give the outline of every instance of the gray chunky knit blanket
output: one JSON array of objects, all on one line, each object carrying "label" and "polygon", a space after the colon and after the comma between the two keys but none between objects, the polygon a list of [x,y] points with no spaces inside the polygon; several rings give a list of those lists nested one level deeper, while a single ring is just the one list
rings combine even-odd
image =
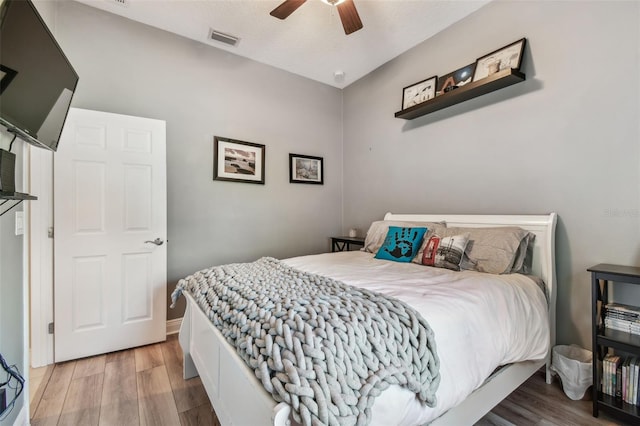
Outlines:
[{"label": "gray chunky knit blanket", "polygon": [[191,294],[208,317],[252,369],[265,388],[277,402],[285,401],[291,406],[295,420],[305,425],[365,425],[369,423],[374,398],[392,384],[401,385],[416,393],[417,397],[430,407],[436,404],[435,393],[440,380],[438,359],[433,332],[425,320],[412,308],[400,301],[369,291],[353,287],[329,278],[296,270],[273,258],[262,258],[255,262],[220,266],[200,271],[180,281],[172,295],[173,304],[184,290]]}]

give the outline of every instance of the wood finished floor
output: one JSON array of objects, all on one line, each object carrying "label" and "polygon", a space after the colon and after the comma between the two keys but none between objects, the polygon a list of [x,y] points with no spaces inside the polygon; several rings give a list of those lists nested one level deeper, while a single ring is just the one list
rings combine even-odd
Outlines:
[{"label": "wood finished floor", "polygon": [[[40,369],[32,370],[31,385],[31,426],[51,425],[72,426],[112,425],[127,426],[145,425],[162,426],[220,426],[199,378],[182,380],[182,354],[176,336],[170,336],[166,342],[79,360],[62,363]],[[599,425],[614,426],[623,425],[602,414],[598,419],[591,417],[591,401],[572,401],[566,397],[558,381],[549,386],[544,382],[544,375],[540,372],[532,377],[479,422],[475,426],[538,426]]]},{"label": "wood finished floor", "polygon": [[31,393],[31,426],[74,426],[111,425],[126,426],[145,425],[172,426],[219,425],[199,377],[185,381],[182,377],[182,353],[176,336],[170,336],[166,342],[118,352],[57,364],[36,372],[31,382],[35,389]]}]

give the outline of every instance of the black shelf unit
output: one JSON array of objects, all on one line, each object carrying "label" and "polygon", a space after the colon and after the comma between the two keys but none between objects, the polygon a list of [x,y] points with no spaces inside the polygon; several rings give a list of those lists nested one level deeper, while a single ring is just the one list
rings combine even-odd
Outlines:
[{"label": "black shelf unit", "polygon": [[598,392],[598,404],[602,407],[606,407],[607,411],[608,412],[619,418],[625,419],[632,424],[637,424],[638,420],[640,417],[640,407],[627,403],[618,398]]},{"label": "black shelf unit", "polygon": [[[16,192],[12,192],[0,191],[0,208],[5,208],[0,214],[2,216],[25,200],[37,200],[37,197],[28,194]],[[15,201],[8,208],[4,207],[9,201]]]},{"label": "black shelf unit", "polygon": [[434,98],[409,108],[396,112],[394,117],[409,120],[414,119],[471,99],[524,81],[526,79],[526,75],[515,69],[505,69],[481,80],[469,83],[457,89],[452,90]]},{"label": "black shelf unit", "polygon": [[608,292],[609,282],[626,283],[640,285],[640,267],[605,264],[599,264],[587,269],[591,274],[592,280],[592,340],[593,362],[593,416],[597,417],[601,408],[610,414],[630,424],[638,424],[640,420],[640,407],[623,402],[620,398],[605,394],[601,391],[601,383],[602,375],[600,363],[610,348],[640,357],[640,336],[627,332],[604,328],[604,307],[608,302]]}]

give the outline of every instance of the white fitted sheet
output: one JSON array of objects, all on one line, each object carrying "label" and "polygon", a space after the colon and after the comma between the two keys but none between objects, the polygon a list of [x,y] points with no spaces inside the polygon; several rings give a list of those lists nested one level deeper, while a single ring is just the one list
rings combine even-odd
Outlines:
[{"label": "white fitted sheet", "polygon": [[416,399],[413,393],[398,386],[392,386],[376,399],[373,409],[373,425],[421,425],[431,421],[461,402],[474,390],[499,366],[520,361],[543,359],[547,353],[550,339],[547,303],[543,292],[533,280],[521,274],[497,275],[468,271],[457,272],[409,263],[401,263],[375,259],[372,254],[360,251],[351,251],[298,257],[284,260],[289,265],[301,270],[330,277],[351,285],[364,288],[397,298],[414,307],[427,321],[434,331],[440,363],[441,382],[436,394],[438,404],[432,409]]}]

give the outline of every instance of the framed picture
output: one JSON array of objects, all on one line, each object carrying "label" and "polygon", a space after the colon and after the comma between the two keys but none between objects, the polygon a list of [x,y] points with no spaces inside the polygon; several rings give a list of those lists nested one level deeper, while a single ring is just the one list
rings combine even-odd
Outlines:
[{"label": "framed picture", "polygon": [[214,180],[230,181],[265,184],[265,145],[236,140],[215,136],[214,139]]},{"label": "framed picture", "polygon": [[438,80],[437,76],[434,76],[404,88],[403,93],[402,108],[403,110],[414,106],[434,98],[435,97],[437,81]]},{"label": "framed picture", "polygon": [[7,88],[9,84],[17,74],[17,71],[5,66],[0,64],[0,95]]},{"label": "framed picture", "polygon": [[455,89],[471,82],[473,78],[476,62],[468,65],[457,70],[439,77],[438,78],[436,94],[438,96],[450,90],[449,88]]},{"label": "framed picture", "polygon": [[323,159],[324,158],[298,154],[293,154],[289,153],[290,183],[323,184]]},{"label": "framed picture", "polygon": [[519,70],[521,65],[526,39],[524,38],[506,46],[476,60],[476,66],[473,81],[477,81],[481,79],[485,78],[502,70],[510,68]]}]

